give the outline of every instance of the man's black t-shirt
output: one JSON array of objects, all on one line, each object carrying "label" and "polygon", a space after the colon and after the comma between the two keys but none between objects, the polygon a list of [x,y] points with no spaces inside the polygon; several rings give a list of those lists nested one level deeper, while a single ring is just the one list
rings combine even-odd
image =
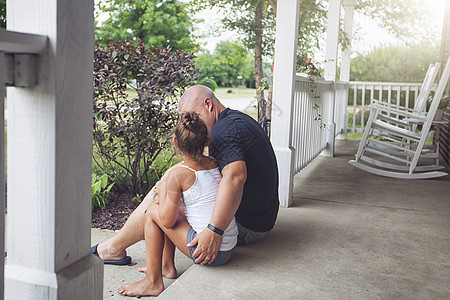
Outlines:
[{"label": "man's black t-shirt", "polygon": [[247,115],[241,112],[227,108],[220,113],[217,121],[210,132],[210,142],[209,147],[210,155],[216,159],[221,171],[226,165],[236,161],[244,161],[247,169],[247,179],[245,183],[241,203],[236,213],[235,217],[240,224],[249,229],[258,232],[264,232],[272,229],[274,225],[277,215],[279,206],[278,185],[278,172],[276,160],[274,152],[268,137],[256,121]]}]

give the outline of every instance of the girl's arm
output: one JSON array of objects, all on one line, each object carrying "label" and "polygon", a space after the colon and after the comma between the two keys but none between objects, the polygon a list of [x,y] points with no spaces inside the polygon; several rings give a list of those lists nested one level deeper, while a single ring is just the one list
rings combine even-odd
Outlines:
[{"label": "girl's arm", "polygon": [[171,228],[175,225],[178,218],[179,212],[179,205],[181,197],[181,188],[178,182],[176,174],[178,172],[171,172],[166,180],[161,180],[158,184],[157,188],[159,197],[159,215],[161,220],[163,224],[166,228]]}]

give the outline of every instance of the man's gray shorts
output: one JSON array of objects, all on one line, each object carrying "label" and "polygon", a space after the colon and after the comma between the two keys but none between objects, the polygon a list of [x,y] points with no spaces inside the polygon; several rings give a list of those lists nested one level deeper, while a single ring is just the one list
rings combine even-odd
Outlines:
[{"label": "man's gray shorts", "polygon": [[[225,264],[229,261],[233,254],[235,248],[232,249],[228,251],[219,251],[216,258],[215,259],[211,264],[205,264],[205,266],[219,266]],[[197,234],[197,232],[191,227],[188,232],[186,239],[187,243],[189,243],[194,239]],[[195,264],[195,258],[192,256],[194,252],[197,247],[197,245],[193,247],[188,247],[189,252],[191,257]]]},{"label": "man's gray shorts", "polygon": [[243,244],[251,244],[259,241],[264,239],[268,235],[270,231],[263,232],[259,232],[253,231],[243,226],[236,220],[236,222],[238,229],[239,233],[238,234],[238,244],[242,245]]}]

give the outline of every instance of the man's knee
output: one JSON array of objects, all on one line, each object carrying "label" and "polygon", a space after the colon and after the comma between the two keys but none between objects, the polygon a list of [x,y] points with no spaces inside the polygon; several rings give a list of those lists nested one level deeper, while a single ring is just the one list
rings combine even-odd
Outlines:
[{"label": "man's knee", "polygon": [[248,244],[252,244],[260,241],[266,238],[270,231],[262,232],[256,232],[249,229],[243,226],[238,222],[236,222],[238,229],[239,233],[238,234],[238,244],[244,245]]}]

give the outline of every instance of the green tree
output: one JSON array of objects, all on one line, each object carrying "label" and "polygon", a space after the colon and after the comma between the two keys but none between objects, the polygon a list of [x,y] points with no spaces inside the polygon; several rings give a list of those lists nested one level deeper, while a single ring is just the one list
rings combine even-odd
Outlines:
[{"label": "green tree", "polygon": [[422,43],[417,45],[407,47],[401,46],[392,46],[378,47],[368,54],[364,55],[360,54],[351,61],[351,80],[358,81],[393,82],[422,82],[429,65],[439,61],[439,48],[426,43]]},{"label": "green tree", "polygon": [[242,69],[249,59],[248,51],[241,45],[227,41],[223,41],[218,43],[213,54],[211,54],[207,51],[198,55],[196,60],[196,64],[201,71],[200,73],[201,77],[213,77],[219,86],[231,86],[237,83],[237,76],[242,76]]},{"label": "green tree", "polygon": [[185,4],[177,0],[103,0],[99,5],[99,11],[109,14],[109,18],[100,25],[96,27],[96,41],[104,45],[109,40],[122,40],[126,39],[131,41],[142,40],[147,45],[162,48],[170,47],[173,49],[182,49],[186,51],[196,51],[199,47],[195,42],[191,33],[193,29],[193,19],[188,15]]},{"label": "green tree", "polygon": [[250,57],[250,54],[249,57],[242,67],[240,71],[240,74],[243,78],[243,83],[249,88],[255,88],[255,76],[254,57]]},{"label": "green tree", "polygon": [[6,0],[0,0],[0,28],[6,28]]},{"label": "green tree", "polygon": [[[199,10],[209,6],[223,8],[222,21],[225,28],[238,31],[241,35],[245,45],[250,49],[254,49],[255,57],[255,75],[257,88],[261,87],[262,71],[262,55],[273,53],[275,18],[277,7],[277,0],[253,0],[249,1],[239,0],[193,0]],[[431,27],[429,22],[430,16],[423,8],[427,6],[426,0],[399,0],[395,1],[389,0],[357,0],[356,10],[361,12],[377,22],[396,36],[406,42],[421,40],[430,40]],[[323,44],[327,21],[328,5],[328,0],[300,0],[299,48],[303,53],[312,54]],[[348,39],[341,35],[341,40],[344,44]],[[271,97],[269,92],[268,106],[270,107]],[[266,116],[270,119],[270,109]]]},{"label": "green tree", "polygon": [[263,70],[263,61],[262,59],[264,55],[271,55],[273,50],[275,23],[275,14],[269,1],[263,0],[194,0],[193,2],[199,9],[213,6],[221,8],[224,12],[222,20],[225,27],[230,30],[235,30],[241,33],[241,39],[244,45],[248,50],[252,50],[254,54],[254,64],[255,82],[257,90],[257,95],[258,99],[263,96],[262,88]]}]

